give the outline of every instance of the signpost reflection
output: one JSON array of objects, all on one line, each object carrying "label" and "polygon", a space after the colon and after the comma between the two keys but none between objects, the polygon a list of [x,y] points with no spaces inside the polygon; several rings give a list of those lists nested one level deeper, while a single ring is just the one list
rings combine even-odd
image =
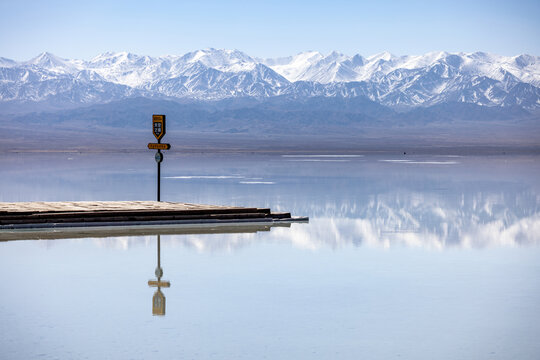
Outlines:
[{"label": "signpost reflection", "polygon": [[152,315],[163,316],[165,315],[165,297],[161,290],[162,287],[166,288],[170,287],[170,282],[166,280],[161,280],[163,273],[163,269],[161,268],[160,257],[160,236],[158,233],[157,238],[157,266],[155,270],[155,275],[157,279],[148,281],[148,285],[151,287],[157,287],[152,299]]}]

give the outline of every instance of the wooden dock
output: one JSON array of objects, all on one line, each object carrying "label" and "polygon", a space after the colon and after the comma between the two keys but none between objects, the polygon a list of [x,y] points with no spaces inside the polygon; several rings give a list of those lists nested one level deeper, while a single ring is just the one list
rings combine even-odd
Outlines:
[{"label": "wooden dock", "polygon": [[247,223],[210,223],[188,224],[152,225],[101,226],[79,227],[34,228],[0,230],[0,242],[19,240],[49,240],[68,239],[91,238],[128,237],[139,236],[168,235],[194,235],[217,234],[231,234],[267,232],[276,227],[290,227],[292,222],[281,222],[265,223],[249,222]]},{"label": "wooden dock", "polygon": [[172,226],[202,224],[227,224],[242,223],[265,224],[301,222],[309,221],[307,217],[291,217],[291,213],[274,212],[266,208],[229,207],[225,206],[205,205],[171,202],[143,201],[79,201],[75,202],[0,202],[0,233],[11,230],[47,229],[95,227],[134,226]]}]

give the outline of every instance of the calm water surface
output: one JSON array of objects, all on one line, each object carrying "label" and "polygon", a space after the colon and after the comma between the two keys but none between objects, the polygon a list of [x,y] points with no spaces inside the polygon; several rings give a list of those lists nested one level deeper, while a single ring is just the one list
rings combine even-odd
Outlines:
[{"label": "calm water surface", "polygon": [[[161,289],[166,298],[166,316],[152,316],[152,299],[155,289],[147,286],[156,266],[156,236],[144,236],[0,242],[0,359],[459,359],[540,359],[540,158],[532,156],[499,156],[482,157],[375,155],[356,156],[248,155],[184,155],[167,153],[162,169],[162,200],[270,208],[310,217],[310,223],[255,233],[161,236],[161,266],[172,287]],[[155,165],[151,151],[134,154],[0,154],[0,201],[123,200],[153,200],[155,196]]]}]

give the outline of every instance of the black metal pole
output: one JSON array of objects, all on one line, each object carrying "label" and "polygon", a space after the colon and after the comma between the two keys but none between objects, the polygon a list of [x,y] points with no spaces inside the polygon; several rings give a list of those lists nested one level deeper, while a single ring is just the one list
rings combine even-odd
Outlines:
[{"label": "black metal pole", "polygon": [[157,262],[158,268],[161,268],[160,263],[160,236],[158,233],[157,238]]},{"label": "black metal pole", "polygon": [[[160,202],[160,167],[161,161],[157,162],[157,201]],[[159,153],[160,153],[159,149],[158,152]]]},{"label": "black metal pole", "polygon": [[[157,201],[160,202],[160,168],[162,156],[160,150],[158,150],[158,152],[160,155],[160,160],[157,164]],[[158,144],[162,142],[160,141],[162,140],[158,139]]]}]

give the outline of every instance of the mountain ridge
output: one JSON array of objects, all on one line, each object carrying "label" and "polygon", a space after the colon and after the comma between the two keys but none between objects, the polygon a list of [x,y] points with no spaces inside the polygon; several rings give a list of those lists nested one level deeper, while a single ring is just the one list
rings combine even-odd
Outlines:
[{"label": "mountain ridge", "polygon": [[126,52],[107,52],[88,60],[65,59],[46,52],[26,61],[18,62],[0,57],[0,110],[4,111],[14,104],[32,104],[46,108],[52,104],[60,109],[108,102],[134,97],[210,100],[214,101],[238,97],[269,98],[279,96],[287,96],[293,99],[307,97],[338,97],[349,98],[361,96],[388,107],[410,109],[446,103],[460,102],[492,107],[518,106],[527,109],[540,109],[540,57],[524,54],[509,57],[481,52],[467,53],[432,52],[421,55],[396,56],[386,52],[366,57],[359,54],[351,56],[335,52],[326,55],[313,51],[276,59],[263,59],[252,57],[238,50],[210,49],[198,50],[181,55],[169,55],[157,57],[143,56]]}]

